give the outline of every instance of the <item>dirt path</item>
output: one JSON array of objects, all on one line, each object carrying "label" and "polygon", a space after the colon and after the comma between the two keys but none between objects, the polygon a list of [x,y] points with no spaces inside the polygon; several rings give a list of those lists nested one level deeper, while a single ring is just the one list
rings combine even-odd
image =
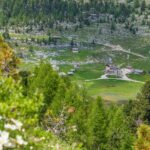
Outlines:
[{"label": "dirt path", "polygon": [[107,78],[109,77],[105,78],[101,77],[100,78],[88,80],[84,80],[87,82],[101,80],[119,80],[131,82],[140,83],[144,84],[144,82],[130,79],[116,78]]},{"label": "dirt path", "polygon": [[129,50],[124,49],[124,48],[119,45],[115,45],[108,43],[95,42],[98,44],[103,45],[112,49],[112,51],[119,51],[124,52],[128,54],[133,54],[131,55],[137,56],[141,58],[145,59],[148,58],[138,53],[132,52]]},{"label": "dirt path", "polygon": [[120,78],[111,78],[107,77],[107,74],[102,75],[101,77],[96,79],[86,80],[86,82],[94,81],[99,80],[119,80],[131,82],[140,83],[144,83],[144,82],[136,80],[135,80],[128,78],[127,74],[131,73],[130,72],[130,70],[125,68],[123,68],[122,71],[122,77]]}]

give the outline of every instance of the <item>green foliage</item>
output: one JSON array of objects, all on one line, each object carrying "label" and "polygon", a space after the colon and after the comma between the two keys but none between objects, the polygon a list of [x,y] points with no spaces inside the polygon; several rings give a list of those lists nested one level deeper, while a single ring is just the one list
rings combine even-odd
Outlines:
[{"label": "green foliage", "polygon": [[[10,77],[4,77],[0,76],[0,116],[2,116],[6,119],[5,123],[8,123],[12,118],[21,121],[23,124],[24,131],[11,131],[10,133],[10,137],[14,137],[17,135],[21,135],[28,141],[28,145],[24,147],[23,146],[19,146],[15,149],[19,150],[22,149],[27,149],[27,150],[31,148],[39,150],[42,149],[52,148],[53,149],[57,149],[58,145],[62,150],[69,149],[81,149],[78,145],[74,145],[72,146],[65,144],[65,142],[60,141],[49,132],[48,132],[39,126],[39,118],[41,110],[44,104],[44,97],[39,93],[32,93],[32,98],[27,96],[24,96],[23,92],[23,88],[20,83],[15,81],[15,80]],[[0,119],[0,130],[4,130],[4,121]]]},{"label": "green foliage", "polygon": [[10,77],[8,78],[4,78],[0,77],[0,101],[2,102],[4,101],[8,101],[12,99],[17,99],[17,100],[22,97],[22,92],[21,94],[22,87],[19,87],[18,85],[19,83],[16,84],[14,80]]},{"label": "green foliage", "polygon": [[42,108],[41,109],[41,117],[46,112],[47,108],[51,103],[55,96],[59,87],[60,78],[59,78],[58,74],[54,71],[50,65],[45,63],[41,63],[39,67],[37,67],[33,73],[33,74],[29,79],[29,95],[31,95],[31,97],[34,92],[42,93],[44,97],[44,104]]},{"label": "green foliage", "polygon": [[135,150],[142,150],[143,149],[148,150],[150,147],[150,139],[149,141],[150,133],[150,126],[148,125],[143,124],[138,128],[137,135],[138,133],[138,138],[135,143],[135,147],[134,145]]},{"label": "green foliage", "polygon": [[[56,139],[51,135],[54,134],[63,140],[62,144],[65,140],[69,143],[76,143],[76,145],[68,148],[72,149],[83,149],[94,150],[98,149],[105,150],[132,150],[135,137],[133,133],[136,129],[135,122],[139,119],[149,123],[149,119],[150,85],[150,81],[145,84],[137,98],[137,101],[131,101],[123,107],[119,106],[108,106],[104,105],[102,99],[98,97],[97,99],[89,97],[85,88],[81,86],[80,87],[74,84],[66,77],[61,77],[52,69],[51,65],[46,62],[41,62],[41,64],[35,68],[34,72],[20,72],[21,81],[16,81],[11,77],[0,76],[0,114],[6,118],[12,118],[17,119],[23,122],[26,132],[23,136],[29,140],[29,146],[32,146],[36,149],[50,149],[48,148],[56,149],[50,143],[51,140]],[[4,123],[0,123],[0,128],[3,128]]]},{"label": "green foliage", "polygon": [[24,97],[22,91],[22,86],[18,83],[17,83],[10,77],[8,78],[0,77],[1,84],[0,85],[1,86],[0,91],[0,114],[7,117],[19,118],[24,122],[25,122],[29,125],[34,125],[38,123],[38,115],[40,110],[43,105],[43,99],[42,95],[37,94],[33,94],[33,98]]},{"label": "green foliage", "polygon": [[53,98],[54,97],[56,92],[57,92],[59,82],[59,78],[58,74],[54,71],[53,71],[52,67],[48,64],[44,63],[41,63],[40,66],[37,67],[33,73],[33,77],[32,75],[29,79],[29,83],[30,81],[29,86],[30,93],[31,95],[33,91],[37,91],[43,93],[45,97],[45,102],[50,103]]},{"label": "green foliage", "polygon": [[10,37],[8,29],[5,29],[5,32],[3,34],[4,39],[10,39]]},{"label": "green foliage", "polygon": [[88,144],[90,149],[104,149],[104,146],[106,142],[106,126],[107,120],[106,115],[103,104],[101,98],[97,98],[93,103],[92,106],[91,111],[88,118],[88,141],[87,145]]},{"label": "green foliage", "polygon": [[150,81],[146,82],[141,91],[141,92],[137,97],[137,102],[136,107],[138,112],[139,118],[143,119],[144,121],[148,121],[150,124]]},{"label": "green foliage", "polygon": [[107,137],[106,135],[107,139],[107,147],[108,149],[119,150],[124,150],[129,149],[127,150],[132,150],[133,142],[133,137],[130,130],[127,125],[127,123],[125,119],[125,117],[121,108],[117,108],[119,109],[113,109],[113,113],[112,111],[110,112],[114,114],[113,115],[113,117],[111,113],[110,115],[111,115],[111,119],[108,126]]},{"label": "green foliage", "polygon": [[150,82],[148,82],[150,81],[146,82],[141,91],[138,95],[135,101],[129,101],[129,103],[124,106],[124,111],[127,118],[129,124],[131,128],[135,129],[137,125],[139,125],[141,122],[150,123]]},{"label": "green foliage", "polygon": [[145,0],[142,0],[141,5],[141,10],[142,12],[145,11],[146,7],[146,3]]},{"label": "green foliage", "polygon": [[116,29],[116,25],[114,21],[112,21],[111,26],[111,31],[115,30]]},{"label": "green foliage", "polygon": [[[31,30],[32,30],[32,26],[38,24],[40,25],[39,30],[43,30],[43,26],[46,26],[52,28],[55,22],[59,20],[60,21],[67,21],[76,22],[76,18],[81,22],[85,24],[89,25],[90,23],[88,19],[83,19],[83,12],[89,12],[98,14],[99,13],[110,13],[114,15],[120,19],[121,20],[125,20],[125,18],[129,16],[131,12],[131,9],[130,4],[118,3],[114,1],[101,1],[97,0],[93,1],[89,1],[86,3],[84,3],[80,1],[73,0],[69,0],[63,1],[65,0],[57,0],[53,1],[49,0],[42,1],[38,0],[39,1],[33,0],[26,1],[22,0],[16,0],[14,1],[10,0],[9,2],[6,0],[2,0],[1,5],[2,12],[1,13],[2,17],[0,18],[2,19],[1,24],[5,25],[6,24],[25,24],[29,25]],[[142,11],[144,7],[142,3]],[[137,5],[135,1],[136,6],[137,8]]]},{"label": "green foliage", "polygon": [[134,0],[134,7],[136,8],[140,7],[140,3],[139,0]]},{"label": "green foliage", "polygon": [[[66,97],[66,103],[65,101],[67,108],[68,116],[67,123],[66,121],[68,127],[70,126],[74,127],[74,129],[68,130],[67,135],[67,139],[71,140],[70,139],[70,138],[76,141],[79,141],[83,143],[86,143],[86,129],[87,131],[86,124],[88,115],[89,107],[89,103],[90,98],[88,97],[86,92],[84,88],[80,88],[76,86],[73,86],[68,92],[67,90]],[[72,109],[74,111],[69,111]]]}]

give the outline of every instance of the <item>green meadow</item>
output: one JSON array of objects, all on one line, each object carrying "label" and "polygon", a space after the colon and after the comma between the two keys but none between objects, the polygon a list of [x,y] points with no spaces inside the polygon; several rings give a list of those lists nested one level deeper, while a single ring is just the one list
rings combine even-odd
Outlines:
[{"label": "green meadow", "polygon": [[[47,60],[45,61],[55,60],[59,62],[65,62],[65,64],[58,64],[60,72],[64,72],[67,74],[70,70],[74,68],[73,62],[76,63],[80,63],[79,67],[72,76],[69,76],[70,79],[77,84],[84,85],[87,89],[92,97],[101,96],[107,101],[118,102],[123,102],[130,99],[134,99],[143,84],[125,81],[113,80],[94,80],[100,78],[104,74],[105,66],[108,60],[108,58],[112,58],[114,64],[120,67],[124,67],[131,66],[136,69],[142,69],[146,73],[141,75],[131,74],[127,76],[132,79],[144,82],[150,80],[150,76],[148,73],[150,70],[150,36],[141,36],[137,35],[135,36],[131,35],[125,36],[123,34],[119,35],[115,34],[109,34],[99,33],[99,29],[108,28],[106,24],[102,24],[98,26],[98,28],[96,24],[92,24],[81,29],[79,28],[75,33],[73,28],[72,28],[61,33],[57,31],[53,30],[51,32],[52,36],[57,35],[61,37],[60,44],[66,43],[70,43],[72,39],[77,42],[84,46],[79,47],[79,53],[73,53],[70,48],[59,48],[59,50],[56,48],[51,48],[47,46],[36,45],[32,41],[30,44],[22,43],[15,47],[15,43],[12,44],[17,51],[24,53],[23,48],[27,49],[25,51],[28,55],[29,62],[25,62],[24,59],[20,65],[21,69],[29,70],[34,68],[38,61]],[[114,45],[119,45],[126,50],[131,50],[131,51],[142,55],[146,57],[145,59],[131,54],[128,57],[128,53],[123,52],[119,51],[112,51],[112,49],[102,44],[106,41]],[[11,33],[9,36],[21,39],[32,38],[39,39],[48,38],[47,34],[35,35],[25,34],[19,34]],[[46,58],[37,58],[36,53],[37,52],[43,53],[43,55],[48,55]],[[93,39],[97,39],[101,44],[96,43],[94,44],[91,43]],[[57,53],[53,56],[47,54],[50,53]],[[32,53],[28,50],[32,48]],[[92,64],[88,62],[93,61]],[[34,60],[36,61],[34,65]]]}]

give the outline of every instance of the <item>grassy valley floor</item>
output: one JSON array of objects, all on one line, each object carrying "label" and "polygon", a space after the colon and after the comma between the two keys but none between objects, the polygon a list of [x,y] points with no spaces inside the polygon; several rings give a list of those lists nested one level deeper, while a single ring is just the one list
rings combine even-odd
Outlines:
[{"label": "grassy valley floor", "polygon": [[[32,41],[25,42],[25,39],[29,39],[33,38],[37,39],[48,38],[45,32],[37,35],[33,33],[33,35],[29,34],[25,34],[19,33],[20,34],[10,33],[11,39],[9,41],[12,46],[16,51],[17,54],[22,56],[21,60],[20,69],[27,70],[31,70],[42,60],[52,63],[52,62],[59,67],[59,72],[63,72],[66,74],[72,69],[74,69],[74,64],[79,64],[79,68],[75,72],[74,74],[68,77],[73,81],[78,84],[84,85],[88,90],[90,95],[94,97],[98,96],[102,96],[106,101],[117,102],[123,102],[130,99],[134,99],[137,94],[141,89],[142,83],[137,83],[125,81],[115,80],[93,80],[101,77],[104,73],[105,69],[105,65],[111,60],[113,64],[121,68],[125,68],[129,65],[135,69],[139,69],[144,70],[145,74],[138,75],[132,74],[128,75],[129,78],[140,81],[144,82],[150,79],[150,36],[138,35],[133,35],[125,31],[125,29],[121,30],[123,28],[118,25],[117,31],[114,31],[114,33],[106,32],[110,28],[105,24],[100,24],[98,29],[96,24],[92,23],[90,26],[86,26],[74,33],[74,27],[72,27],[68,30],[65,30],[61,33],[52,29],[51,33],[53,36],[58,35],[61,37],[61,41],[54,45],[41,45],[36,43]],[[73,53],[69,45],[72,39],[77,43],[79,51],[78,53]],[[99,28],[102,28],[102,33],[99,33]],[[96,40],[94,44],[92,44],[92,39]],[[117,46],[122,49],[117,49]],[[92,80],[88,82],[85,81]]]}]

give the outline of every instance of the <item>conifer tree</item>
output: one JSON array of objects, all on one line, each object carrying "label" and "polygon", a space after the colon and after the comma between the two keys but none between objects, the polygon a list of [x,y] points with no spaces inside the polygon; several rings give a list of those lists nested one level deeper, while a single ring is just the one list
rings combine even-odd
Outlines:
[{"label": "conifer tree", "polygon": [[137,8],[141,5],[140,4],[139,0],[134,0],[134,7]]},{"label": "conifer tree", "polygon": [[108,149],[119,150],[132,150],[132,146],[133,140],[132,133],[131,135],[130,129],[128,129],[127,123],[125,119],[124,119],[125,117],[121,108],[116,109],[113,113],[113,117],[111,114],[112,117],[109,123],[107,133],[107,149],[110,150]]},{"label": "conifer tree", "polygon": [[93,103],[92,105],[91,112],[89,115],[88,122],[88,143],[89,147],[91,150],[94,149],[101,149],[103,150],[106,142],[106,121],[107,119],[104,106],[103,105],[102,99],[99,96]]},{"label": "conifer tree", "polygon": [[42,94],[43,94],[44,98],[44,104],[42,109],[41,107],[41,118],[45,112],[50,105],[54,98],[57,92],[59,86],[60,80],[59,76],[58,75],[52,68],[50,64],[42,62],[35,70],[32,77],[29,78],[29,93],[32,97],[32,92],[33,94],[36,90],[37,91]]},{"label": "conifer tree", "polygon": [[138,94],[137,98],[136,107],[135,105],[136,109],[136,112],[138,117],[144,121],[148,121],[146,122],[150,123],[150,81],[147,81],[143,87],[140,94]]},{"label": "conifer tree", "polygon": [[145,11],[146,7],[146,3],[145,0],[143,0],[141,4],[141,10],[142,12]]}]

